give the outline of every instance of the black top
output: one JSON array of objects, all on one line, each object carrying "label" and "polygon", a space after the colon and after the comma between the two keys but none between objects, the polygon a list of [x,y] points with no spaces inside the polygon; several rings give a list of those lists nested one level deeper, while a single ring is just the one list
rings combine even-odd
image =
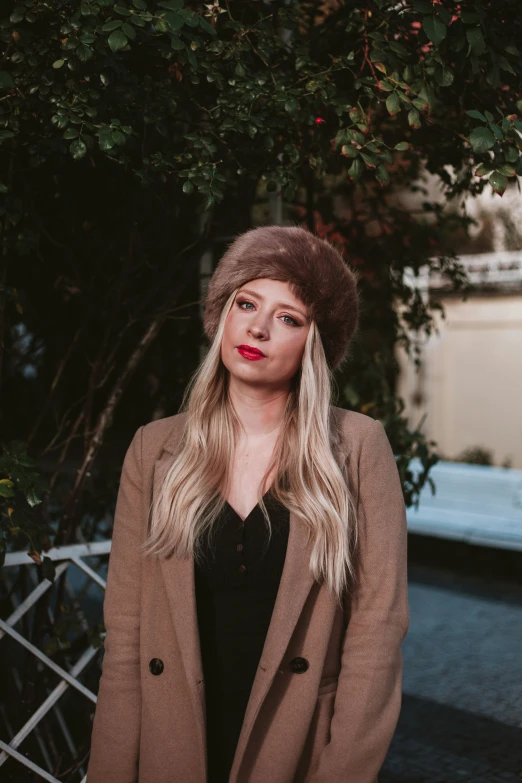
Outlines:
[{"label": "black top", "polygon": [[195,578],[198,621],[204,675],[207,724],[208,783],[227,783],[248,700],[267,634],[285,560],[289,529],[289,511],[273,498],[269,490],[263,498],[270,518],[272,533],[269,543],[267,525],[259,506],[255,506],[244,522],[227,502],[208,543],[208,537],[203,542],[204,561],[202,565],[195,564]]}]

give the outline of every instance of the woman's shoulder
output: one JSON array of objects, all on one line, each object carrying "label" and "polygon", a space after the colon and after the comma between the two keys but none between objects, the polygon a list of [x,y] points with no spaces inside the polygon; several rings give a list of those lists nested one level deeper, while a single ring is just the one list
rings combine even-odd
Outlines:
[{"label": "woman's shoulder", "polygon": [[145,458],[156,459],[163,450],[175,452],[184,430],[184,426],[188,415],[185,411],[177,414],[155,420],[143,425],[142,430],[143,453]]},{"label": "woman's shoulder", "polygon": [[341,430],[344,435],[349,436],[351,440],[356,439],[364,439],[369,433],[373,433],[380,422],[365,414],[341,408],[335,406],[331,406],[332,416],[337,427]]},{"label": "woman's shoulder", "polygon": [[385,430],[381,422],[365,414],[332,406],[332,419],[341,452],[352,461],[358,462],[363,454],[372,455],[386,454],[391,455],[391,447]]}]

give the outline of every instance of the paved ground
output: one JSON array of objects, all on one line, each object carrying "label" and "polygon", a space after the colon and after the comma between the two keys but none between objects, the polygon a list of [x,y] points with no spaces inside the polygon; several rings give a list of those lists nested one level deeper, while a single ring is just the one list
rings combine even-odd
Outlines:
[{"label": "paved ground", "polygon": [[378,783],[522,783],[522,583],[504,582],[481,571],[472,575],[427,565],[409,564],[411,625],[404,644],[403,706],[397,729]]}]

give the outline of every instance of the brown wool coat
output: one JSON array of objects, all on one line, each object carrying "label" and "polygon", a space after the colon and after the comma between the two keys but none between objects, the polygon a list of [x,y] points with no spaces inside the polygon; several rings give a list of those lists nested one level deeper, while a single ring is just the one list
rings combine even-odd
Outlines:
[{"label": "brown wool coat", "polygon": [[[291,513],[287,554],[271,622],[249,700],[231,772],[229,783],[375,783],[394,733],[401,706],[402,660],[401,645],[409,626],[407,591],[407,534],[405,510],[399,477],[391,447],[381,424],[364,415],[332,407],[334,426],[341,427],[341,458],[347,460],[350,485],[358,506],[359,539],[357,564],[360,587],[342,611],[326,588],[314,582],[308,568],[310,549],[296,519]],[[118,495],[104,609],[107,633],[97,706],[94,719],[87,783],[206,783],[204,679],[199,645],[192,560],[149,558],[140,563],[138,544],[144,539],[149,501],[157,491],[177,450],[186,414],[178,414],[139,427],[126,454]],[[155,676],[148,667],[154,657],[163,661],[163,671]],[[305,672],[290,664],[298,656],[309,663]]]}]

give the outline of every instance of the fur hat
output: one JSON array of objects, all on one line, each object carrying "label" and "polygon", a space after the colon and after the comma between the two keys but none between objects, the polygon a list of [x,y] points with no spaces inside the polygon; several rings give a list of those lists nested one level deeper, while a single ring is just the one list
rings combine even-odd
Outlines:
[{"label": "fur hat", "polygon": [[214,339],[224,305],[234,290],[252,279],[267,278],[288,282],[294,293],[309,309],[310,316],[317,324],[328,364],[333,371],[340,366],[347,353],[349,344],[357,328],[358,310],[357,280],[355,275],[348,267],[337,250],[326,241],[300,227],[265,226],[249,230],[237,237],[220,260],[209,282],[205,301],[204,330],[210,341]]}]

